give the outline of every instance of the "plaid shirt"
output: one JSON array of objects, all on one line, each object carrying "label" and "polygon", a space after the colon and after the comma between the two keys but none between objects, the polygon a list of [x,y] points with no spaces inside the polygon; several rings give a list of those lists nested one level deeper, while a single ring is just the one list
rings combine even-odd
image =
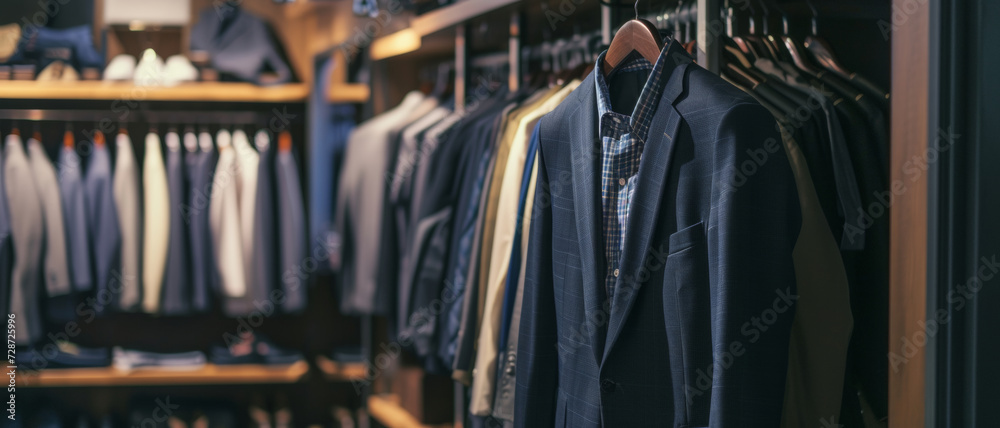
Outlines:
[{"label": "plaid shirt", "polygon": [[[637,181],[637,175],[647,134],[669,76],[662,76],[667,50],[665,46],[655,65],[638,55],[631,56],[605,79],[600,67],[606,53],[601,54],[597,61],[596,75],[599,134],[602,140],[602,174],[601,179],[604,241],[607,266],[605,281],[607,296],[610,300],[614,294],[615,283],[618,277],[626,225]],[[613,111],[607,81],[612,79],[617,73],[648,72],[649,76],[630,117]]]}]

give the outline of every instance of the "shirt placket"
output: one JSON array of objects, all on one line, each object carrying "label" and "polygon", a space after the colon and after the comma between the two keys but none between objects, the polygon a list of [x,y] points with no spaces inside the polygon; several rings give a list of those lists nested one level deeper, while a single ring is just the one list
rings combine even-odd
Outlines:
[{"label": "shirt placket", "polygon": [[619,220],[622,216],[622,208],[620,204],[621,190],[627,185],[630,166],[629,158],[630,142],[627,137],[628,133],[628,118],[617,117],[612,113],[605,116],[605,126],[608,131],[604,137],[607,143],[606,147],[609,153],[605,173],[607,177],[606,190],[607,204],[604,208],[605,214],[605,221],[609,240],[606,244],[607,265],[606,284],[606,292],[609,299],[613,298],[615,283],[620,274],[621,247],[623,227]]}]

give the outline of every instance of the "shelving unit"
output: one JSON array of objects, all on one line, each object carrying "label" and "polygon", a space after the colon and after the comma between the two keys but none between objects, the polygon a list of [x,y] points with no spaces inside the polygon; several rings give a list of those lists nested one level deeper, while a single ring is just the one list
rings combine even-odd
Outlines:
[{"label": "shelving unit", "polygon": [[426,425],[422,424],[408,412],[399,405],[399,397],[393,394],[386,394],[382,395],[371,395],[368,400],[368,411],[372,418],[388,428],[450,428],[453,426],[448,424],[440,425]]},{"label": "shelving unit", "polygon": [[299,83],[287,84],[270,87],[263,87],[248,83],[226,82],[209,82],[187,83],[172,87],[138,87],[129,82],[79,81],[71,82],[7,81],[0,81],[0,99],[104,100],[149,101],[233,102],[305,102],[310,90],[306,84]]},{"label": "shelving unit", "polygon": [[284,7],[285,17],[295,19],[313,13],[319,8],[328,7],[336,5],[335,0],[300,0],[288,3]]},{"label": "shelving unit", "polygon": [[367,370],[365,364],[361,363],[343,363],[331,360],[330,358],[320,355],[316,360],[316,365],[328,380],[341,381],[361,380],[365,379]]},{"label": "shelving unit", "polygon": [[33,373],[19,373],[18,387],[85,387],[118,386],[181,385],[265,384],[296,383],[310,370],[307,361],[300,361],[292,364],[275,366],[251,364],[247,365],[217,365],[210,363],[193,370],[186,370],[155,368],[142,368],[126,371],[111,367],[67,369],[46,369]]},{"label": "shelving unit", "polygon": [[455,27],[474,18],[505,7],[517,4],[521,0],[464,0],[449,6],[443,7],[419,16],[412,20],[409,27],[398,32],[377,38],[372,42],[370,51],[372,59],[380,60],[414,51],[421,48],[423,38],[432,34]]}]

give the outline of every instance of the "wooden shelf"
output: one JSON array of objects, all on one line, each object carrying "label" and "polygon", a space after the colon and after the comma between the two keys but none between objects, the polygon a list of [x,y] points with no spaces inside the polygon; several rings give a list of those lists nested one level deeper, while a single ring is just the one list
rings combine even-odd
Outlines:
[{"label": "wooden shelf", "polygon": [[293,383],[298,381],[310,370],[307,361],[300,361],[289,365],[276,366],[251,364],[245,365],[217,365],[209,363],[197,369],[191,370],[183,370],[156,368],[140,368],[128,371],[120,370],[112,367],[68,369],[45,369],[38,372],[19,373],[17,379],[18,387],[54,387],[166,385],[246,384]]},{"label": "wooden shelf", "polygon": [[317,366],[327,379],[334,380],[362,380],[366,378],[367,372],[365,364],[359,362],[353,363],[343,363],[331,360],[330,358],[320,355],[316,360]]},{"label": "wooden shelf", "polygon": [[454,26],[490,12],[519,2],[521,0],[464,0],[451,5],[437,9],[417,17],[411,22],[410,28],[422,36],[428,35]]},{"label": "wooden shelf", "polygon": [[310,90],[306,84],[298,83],[281,85],[270,87],[263,87],[248,83],[226,82],[202,82],[182,84],[174,87],[137,87],[128,82],[83,81],[70,82],[0,81],[0,99],[50,99],[75,100],[167,101],[224,102],[305,102]]},{"label": "wooden shelf", "polygon": [[419,16],[412,20],[409,27],[396,33],[377,38],[372,42],[370,52],[372,59],[378,60],[411,52],[421,48],[420,40],[427,36],[455,26],[485,14],[520,2],[520,0],[464,0],[449,6],[443,7]]},{"label": "wooden shelf", "polygon": [[283,7],[284,9],[285,17],[295,19],[314,13],[318,8],[334,6],[338,3],[332,0],[299,0],[290,3],[286,3]]},{"label": "wooden shelf", "polygon": [[412,415],[399,405],[399,398],[394,394],[385,394],[383,395],[373,395],[369,397],[368,404],[368,411],[372,418],[388,428],[450,428],[452,425],[426,425],[422,424]]}]

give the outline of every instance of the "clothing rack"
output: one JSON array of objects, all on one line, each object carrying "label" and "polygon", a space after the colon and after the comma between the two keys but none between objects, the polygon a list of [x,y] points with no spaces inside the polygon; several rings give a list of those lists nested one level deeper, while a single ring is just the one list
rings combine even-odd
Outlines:
[{"label": "clothing rack", "polygon": [[265,124],[275,116],[273,112],[235,111],[160,111],[138,110],[129,111],[125,114],[106,110],[70,110],[48,109],[0,109],[0,120],[6,120],[36,122],[92,122],[111,121],[121,123],[140,123],[163,124],[196,125],[213,125],[217,124],[240,125]]},{"label": "clothing rack", "polygon": [[[483,6],[482,13],[511,4],[516,4],[509,13],[509,28],[508,49],[506,53],[471,57],[467,38],[471,30],[471,21],[476,15],[472,15],[441,25],[454,28],[454,90],[456,111],[465,111],[469,88],[470,70],[476,68],[498,68],[508,64],[508,86],[511,91],[517,91],[522,83],[526,65],[531,56],[526,54],[522,36],[527,2],[505,2],[501,5]],[[681,22],[694,26],[698,48],[697,57],[698,63],[714,73],[718,73],[721,54],[720,38],[722,31],[705,31],[723,26],[721,10],[722,0],[698,0],[693,3],[677,1],[676,6],[663,8],[657,13],[641,15],[663,29]],[[610,45],[618,23],[633,16],[633,5],[621,0],[601,1],[601,25],[598,32],[577,35],[589,38],[599,35],[602,46]],[[366,362],[371,360],[376,339],[375,335],[373,317],[364,315],[361,319],[362,325],[362,354]],[[465,420],[465,385],[455,381],[454,400],[454,428],[462,428]],[[454,6],[447,7],[438,12],[443,16],[461,15],[459,9],[480,2],[471,0]],[[362,389],[362,405],[367,413],[367,407],[372,387],[367,386]],[[381,38],[389,40],[395,35],[391,34]],[[712,17],[707,11],[717,11]]]}]

